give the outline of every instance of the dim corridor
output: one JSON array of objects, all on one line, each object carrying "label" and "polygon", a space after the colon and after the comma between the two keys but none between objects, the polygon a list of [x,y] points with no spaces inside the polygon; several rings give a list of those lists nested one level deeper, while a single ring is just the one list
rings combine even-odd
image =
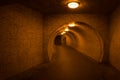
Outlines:
[{"label": "dim corridor", "polygon": [[[120,80],[120,0],[1,0],[0,5],[0,80]],[[73,9],[67,5],[72,2],[78,3],[79,5],[78,7]]]},{"label": "dim corridor", "polygon": [[[36,69],[37,70],[33,72],[31,76],[23,79],[24,78],[20,79],[19,77],[19,79],[13,78],[7,80],[120,80],[119,76],[117,75],[120,75],[118,71],[115,69],[111,67],[109,67],[100,63],[99,63],[88,57],[77,51],[70,47],[66,46],[57,46],[56,48],[56,52],[53,61],[47,65],[42,68]],[[24,76],[26,76],[25,74]]]}]

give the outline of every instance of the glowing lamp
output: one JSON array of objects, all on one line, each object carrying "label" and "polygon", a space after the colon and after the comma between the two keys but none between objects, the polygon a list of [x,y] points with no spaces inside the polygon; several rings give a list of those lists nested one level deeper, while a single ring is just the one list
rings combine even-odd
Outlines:
[{"label": "glowing lamp", "polygon": [[75,23],[71,23],[67,25],[70,27],[75,27],[76,24]]},{"label": "glowing lamp", "polygon": [[60,34],[63,35],[67,32],[64,31]]},{"label": "glowing lamp", "polygon": [[70,30],[67,28],[69,27],[65,28],[65,30],[66,32]]},{"label": "glowing lamp", "polygon": [[68,7],[72,9],[78,8],[79,7],[79,3],[77,2],[70,2],[69,4],[68,2]]}]

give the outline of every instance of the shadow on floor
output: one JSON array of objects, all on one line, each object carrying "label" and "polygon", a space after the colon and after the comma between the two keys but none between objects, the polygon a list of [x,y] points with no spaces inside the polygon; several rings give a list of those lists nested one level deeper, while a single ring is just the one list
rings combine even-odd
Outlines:
[{"label": "shadow on floor", "polygon": [[28,73],[30,73],[30,75],[29,76],[25,75],[14,77],[7,79],[8,80],[120,80],[120,72],[113,68],[107,65],[104,65],[97,62],[85,56],[81,53],[77,51],[72,48],[65,46],[60,46],[56,47],[56,49],[57,52],[54,58],[56,58],[51,63],[47,64],[46,64],[42,67],[41,68],[37,67],[34,71]]}]

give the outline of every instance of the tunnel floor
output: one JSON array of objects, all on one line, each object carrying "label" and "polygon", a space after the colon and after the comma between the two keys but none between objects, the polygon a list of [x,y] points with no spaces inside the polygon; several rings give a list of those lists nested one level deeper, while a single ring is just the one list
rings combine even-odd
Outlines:
[{"label": "tunnel floor", "polygon": [[[45,67],[39,69],[35,72],[29,77],[26,77],[28,78],[23,80],[119,80],[120,80],[120,79],[119,75],[120,76],[119,72],[115,69],[107,65],[104,65],[97,62],[86,56],[81,53],[70,47],[64,46],[57,46],[56,49],[56,54],[54,61],[50,63]],[[7,79],[10,80],[15,80],[11,78],[12,79]],[[19,80],[20,80],[20,79],[16,79]],[[21,79],[22,80],[24,79]]]}]

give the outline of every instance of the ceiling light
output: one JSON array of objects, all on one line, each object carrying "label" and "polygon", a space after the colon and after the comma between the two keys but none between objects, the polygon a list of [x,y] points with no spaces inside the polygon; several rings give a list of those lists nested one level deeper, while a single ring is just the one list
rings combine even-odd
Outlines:
[{"label": "ceiling light", "polygon": [[64,31],[60,34],[63,35],[67,32]]},{"label": "ceiling light", "polygon": [[73,23],[68,24],[69,27],[73,27],[77,24]]},{"label": "ceiling light", "polygon": [[70,30],[67,28],[69,27],[65,28],[65,30],[66,32]]},{"label": "ceiling light", "polygon": [[69,4],[68,2],[68,7],[72,9],[78,8],[79,7],[79,3],[77,2],[70,2]]}]

